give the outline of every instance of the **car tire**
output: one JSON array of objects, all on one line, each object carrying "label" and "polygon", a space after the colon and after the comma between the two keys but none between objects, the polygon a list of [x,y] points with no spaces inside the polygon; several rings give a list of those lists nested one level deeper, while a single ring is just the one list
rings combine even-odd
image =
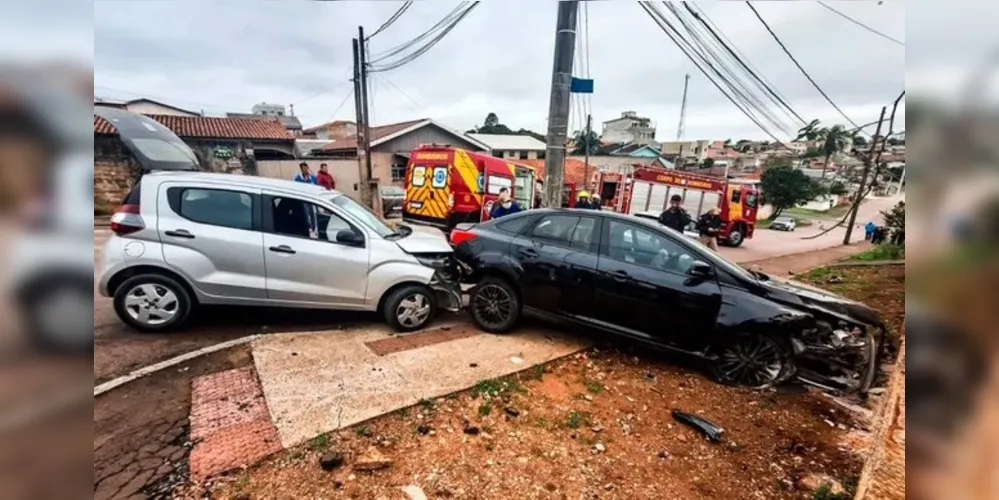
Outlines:
[{"label": "car tire", "polygon": [[124,323],[139,331],[148,333],[174,331],[185,325],[193,312],[195,305],[186,288],[173,278],[159,274],[143,274],[129,278],[116,288],[114,298],[115,312]]},{"label": "car tire", "polygon": [[[710,365],[711,374],[718,382],[728,385],[744,386],[757,389],[769,388],[787,382],[797,371],[793,361],[793,352],[787,340],[772,334],[758,334],[746,333],[727,338],[724,343],[715,347],[712,352],[717,358]],[[746,366],[747,356],[756,356],[753,366]]]},{"label": "car tire", "polygon": [[409,332],[425,328],[435,317],[437,310],[437,305],[432,292],[424,286],[413,284],[403,286],[392,291],[386,298],[384,302],[382,313],[387,323],[397,331],[404,332]]},{"label": "car tire", "polygon": [[510,332],[519,321],[521,316],[521,306],[517,292],[508,281],[499,277],[490,276],[485,278],[477,284],[470,294],[469,307],[473,320],[478,327],[487,332],[500,334]]},{"label": "car tire", "polygon": [[93,328],[79,319],[86,316],[88,308],[92,308],[93,300],[93,283],[82,279],[67,278],[43,281],[27,290],[20,298],[20,315],[30,339],[38,347],[49,352],[71,354],[93,354],[94,344]]}]

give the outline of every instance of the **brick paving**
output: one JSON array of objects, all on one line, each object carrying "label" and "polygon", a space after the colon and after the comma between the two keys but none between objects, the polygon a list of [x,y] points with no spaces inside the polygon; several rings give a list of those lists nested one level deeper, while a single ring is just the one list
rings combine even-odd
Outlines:
[{"label": "brick paving", "polygon": [[444,328],[411,334],[398,336],[373,341],[364,343],[371,351],[380,356],[411,350],[470,337],[482,334],[479,331],[464,327],[456,327],[454,328]]},{"label": "brick paving", "polygon": [[192,381],[192,400],[190,418],[191,439],[195,443],[190,455],[190,468],[191,478],[196,481],[245,465],[251,464],[282,449],[276,429],[272,422],[260,385],[252,368],[246,367],[203,376]]},{"label": "brick paving", "polygon": [[905,406],[905,348],[903,343],[896,365],[895,372],[892,376],[884,404],[876,417],[879,426],[873,440],[872,447],[859,481],[856,500],[906,499],[906,475]]}]

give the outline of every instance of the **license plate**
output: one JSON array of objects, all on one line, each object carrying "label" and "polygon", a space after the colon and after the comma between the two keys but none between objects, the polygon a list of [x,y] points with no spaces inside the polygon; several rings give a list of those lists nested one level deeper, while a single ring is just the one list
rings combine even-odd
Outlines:
[{"label": "license plate", "polygon": [[423,207],[423,203],[419,201],[412,201],[414,202],[410,202],[410,208],[415,209],[419,209]]}]

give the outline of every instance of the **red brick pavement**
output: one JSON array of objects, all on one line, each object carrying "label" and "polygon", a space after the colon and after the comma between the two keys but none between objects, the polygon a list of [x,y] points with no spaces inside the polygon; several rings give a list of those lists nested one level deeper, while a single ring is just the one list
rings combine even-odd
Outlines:
[{"label": "red brick pavement", "polygon": [[365,344],[370,350],[379,356],[384,356],[390,354],[429,346],[482,334],[480,331],[464,326],[456,327],[448,327],[411,334],[396,336],[369,342]]},{"label": "red brick pavement", "polygon": [[282,449],[276,428],[273,424],[258,380],[252,368],[247,367],[203,376],[192,381],[192,400],[190,418],[191,439],[195,443],[190,455],[190,473],[193,481],[200,481],[217,474],[253,463]]}]

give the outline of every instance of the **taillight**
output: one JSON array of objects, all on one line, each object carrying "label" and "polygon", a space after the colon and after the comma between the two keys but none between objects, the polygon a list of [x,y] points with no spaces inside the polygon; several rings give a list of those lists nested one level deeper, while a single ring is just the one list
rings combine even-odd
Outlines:
[{"label": "taillight", "polygon": [[464,242],[468,242],[473,240],[477,237],[475,233],[470,230],[465,230],[455,229],[451,231],[450,240],[450,244],[453,246],[457,246]]},{"label": "taillight", "polygon": [[455,203],[455,199],[453,193],[449,193],[448,198],[448,208],[449,210],[454,208]]},{"label": "taillight", "polygon": [[140,214],[140,205],[126,204],[120,207],[112,217],[110,223],[110,230],[117,235],[121,236],[133,233],[141,230],[145,228],[144,222]]}]

